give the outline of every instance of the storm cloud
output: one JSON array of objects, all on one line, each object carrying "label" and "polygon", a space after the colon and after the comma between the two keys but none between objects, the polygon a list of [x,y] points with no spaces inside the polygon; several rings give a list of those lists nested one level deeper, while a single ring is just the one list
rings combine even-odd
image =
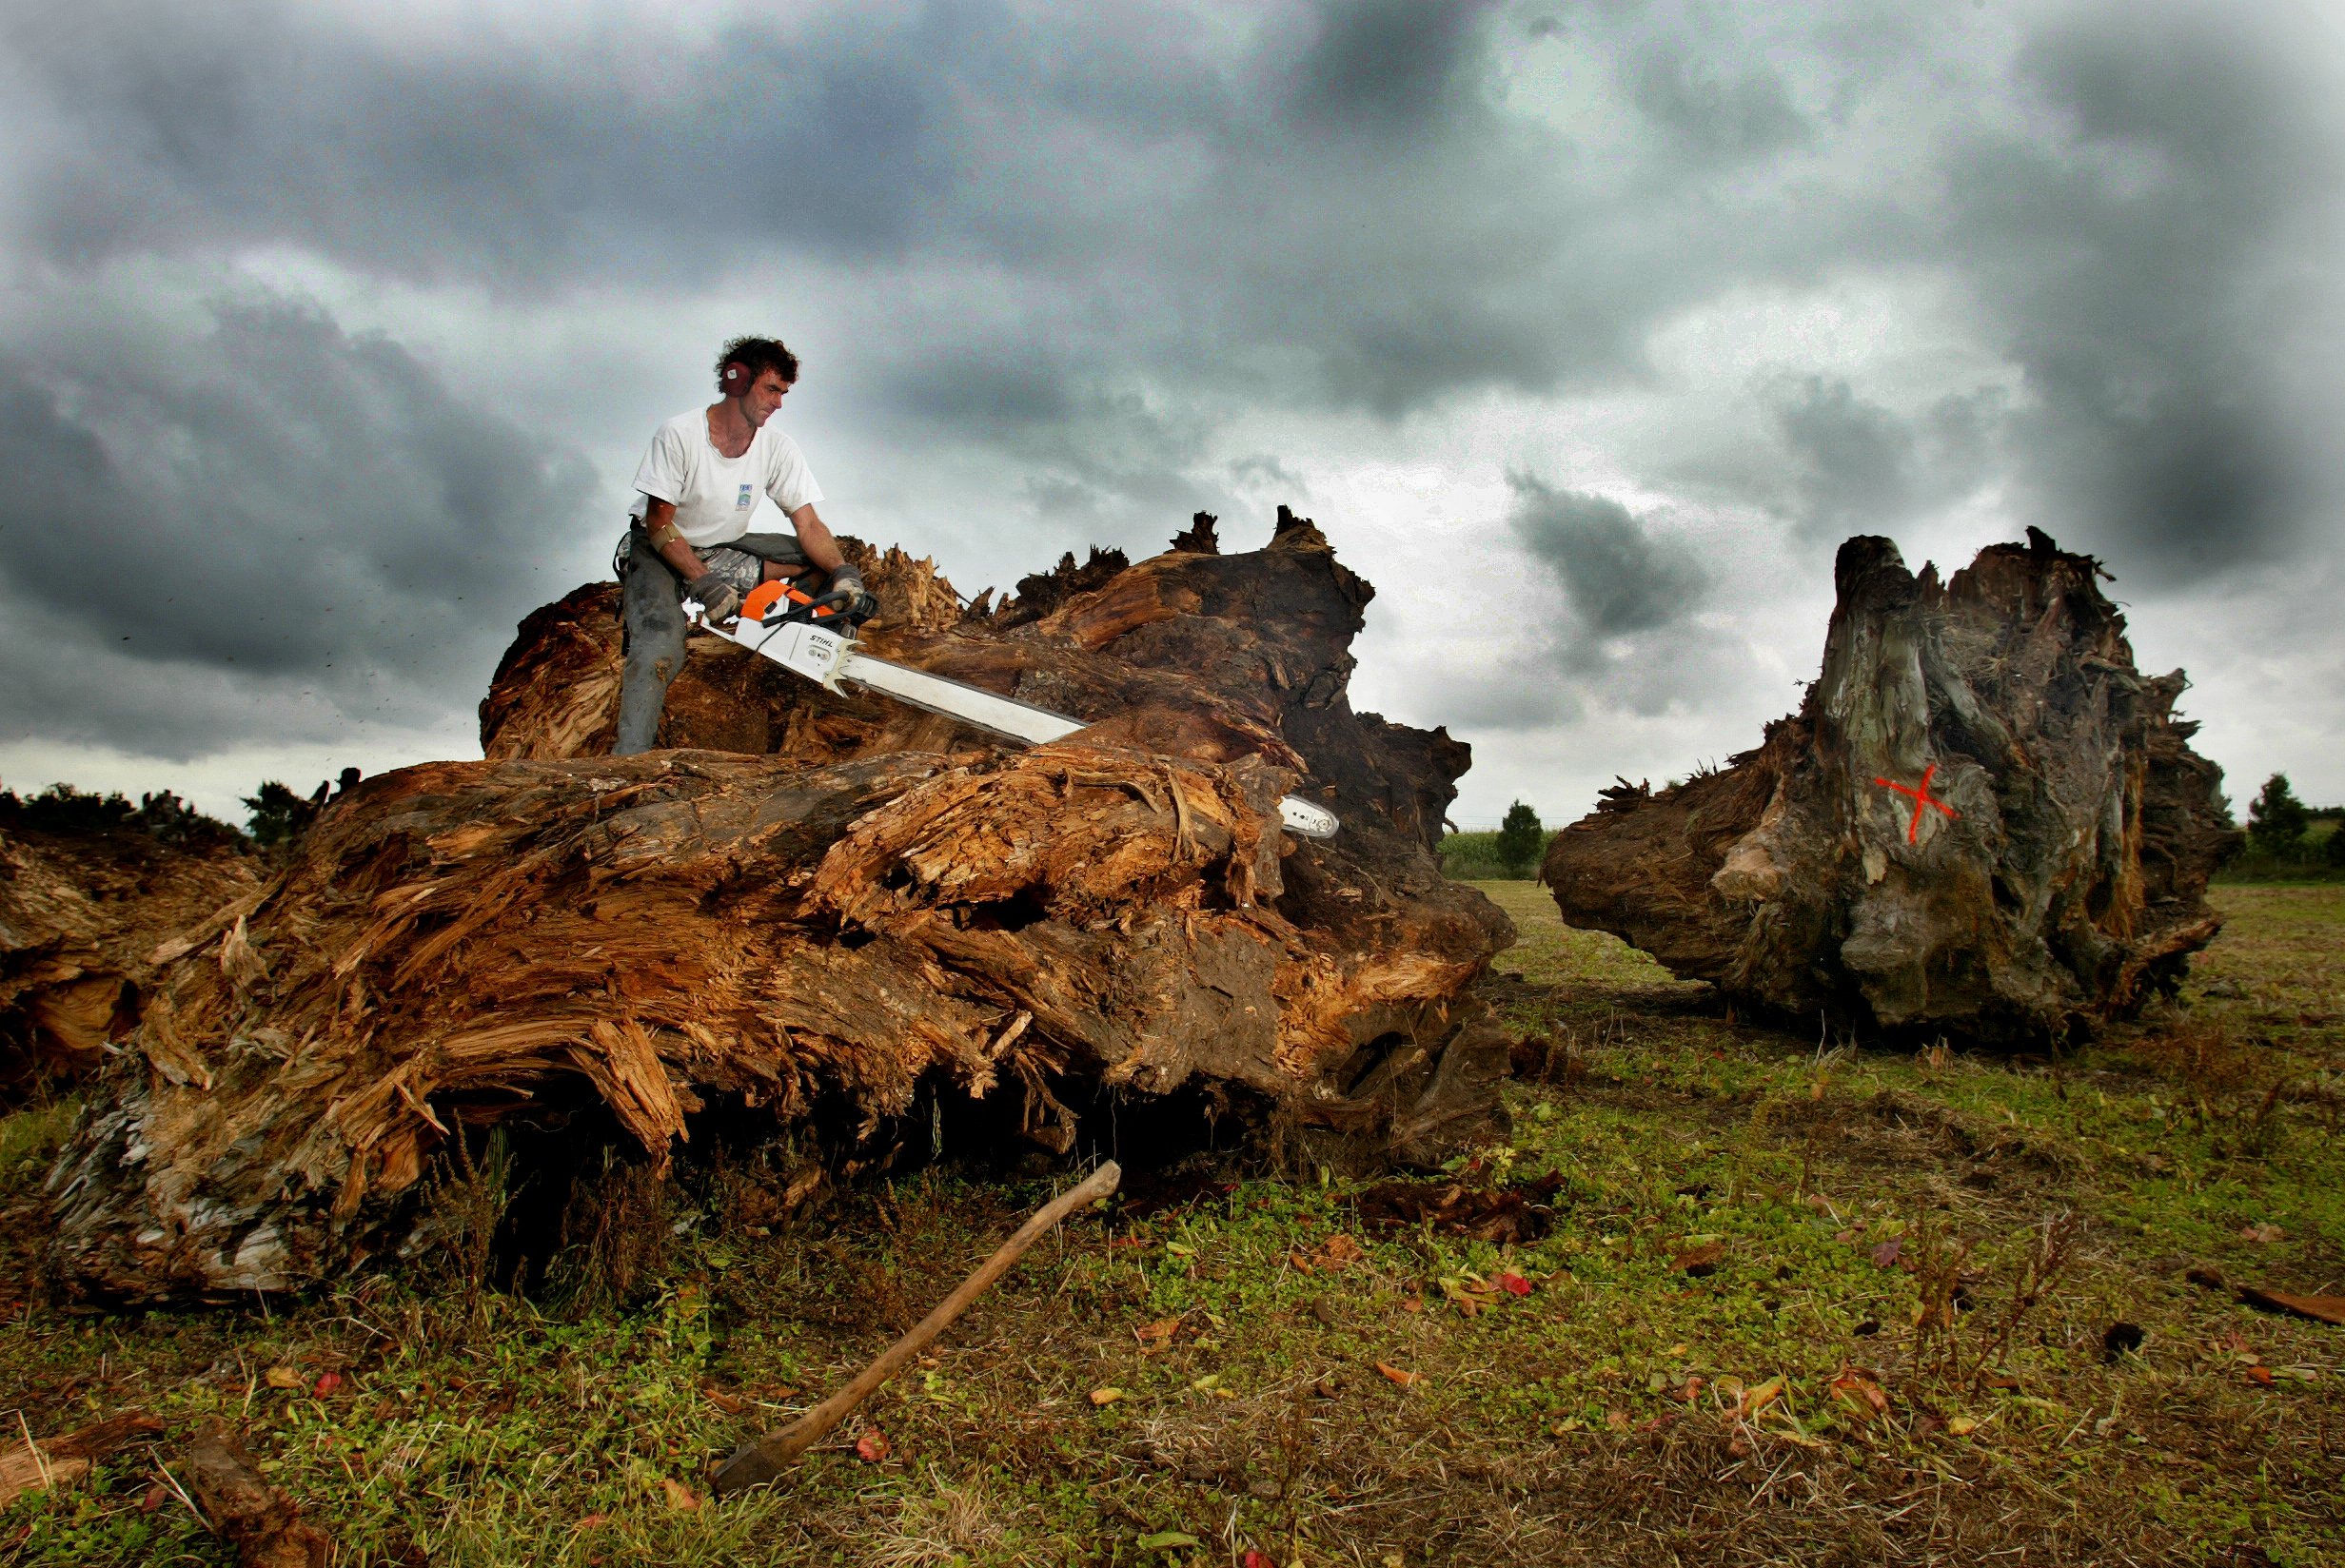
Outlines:
[{"label": "storm cloud", "polygon": [[[10,24],[0,49],[0,636],[28,669],[6,715],[26,735],[180,756],[370,723],[442,735],[476,696],[516,617],[589,570],[648,430],[705,389],[707,353],[728,331],[780,330],[810,366],[788,415],[849,530],[903,539],[975,588],[1095,542],[1152,549],[1201,507],[1235,540],[1302,491],[1352,563],[1388,585],[1450,573],[1509,610],[1466,633],[1406,591],[1371,607],[1362,672],[1395,715],[1488,738],[1468,799],[1523,793],[1538,750],[1574,756],[1568,792],[1618,771],[1682,772],[1636,746],[1738,750],[1813,656],[1836,541],[1865,530],[1952,558],[2031,524],[2103,556],[2142,599],[2237,615],[2253,583],[2315,594],[2345,496],[2329,432],[2345,413],[2335,239],[2345,212],[2345,59],[2313,6],[2059,0],[1994,9],[1851,0],[1729,10],[1660,0],[1330,0],[1031,10],[961,0],[888,7],[529,9],[107,0]],[[126,645],[116,560],[168,588]],[[2345,796],[2345,750],[2294,767]]]},{"label": "storm cloud", "polygon": [[[261,295],[213,302],[203,333],[163,343],[119,329],[101,352],[79,335],[71,362],[42,357],[37,343],[0,355],[0,596],[32,677],[10,682],[0,715],[27,731],[136,742],[163,755],[188,755],[222,735],[321,736],[322,706],[421,726],[472,696],[479,668],[542,588],[530,572],[545,522],[576,513],[591,483],[584,460],[453,396],[425,365],[386,338],[347,334],[314,305]],[[217,698],[230,672],[272,695],[240,715]],[[286,682],[317,701],[283,701]]]},{"label": "storm cloud", "polygon": [[1602,639],[1665,627],[1690,615],[1706,586],[1706,576],[1690,551],[1657,538],[1621,502],[1599,495],[1552,489],[1532,477],[1509,476],[1519,500],[1510,523],[1529,556],[1554,571],[1586,637]]}]

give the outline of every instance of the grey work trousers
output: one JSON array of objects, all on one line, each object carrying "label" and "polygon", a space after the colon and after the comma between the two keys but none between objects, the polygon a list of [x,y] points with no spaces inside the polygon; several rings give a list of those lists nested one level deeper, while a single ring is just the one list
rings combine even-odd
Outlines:
[{"label": "grey work trousers", "polygon": [[[653,548],[640,526],[631,528],[617,561],[621,582],[623,660],[615,755],[636,755],[655,748],[667,688],[683,666],[687,625],[682,608],[683,579]],[[702,553],[704,558],[728,551],[787,566],[805,566],[807,559],[795,534],[750,534]]]}]

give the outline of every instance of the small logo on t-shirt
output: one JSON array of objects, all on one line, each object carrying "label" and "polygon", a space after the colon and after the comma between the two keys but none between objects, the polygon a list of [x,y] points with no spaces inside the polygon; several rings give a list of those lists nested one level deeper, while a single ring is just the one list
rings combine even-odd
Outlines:
[{"label": "small logo on t-shirt", "polygon": [[737,502],[737,509],[749,509],[753,504],[754,497],[753,486],[748,483],[741,483],[739,488],[739,497]]}]

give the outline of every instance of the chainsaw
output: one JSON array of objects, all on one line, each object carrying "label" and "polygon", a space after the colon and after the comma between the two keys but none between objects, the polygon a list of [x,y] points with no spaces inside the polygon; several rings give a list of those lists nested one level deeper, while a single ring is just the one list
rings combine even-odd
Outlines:
[{"label": "chainsaw", "polygon": [[[1057,740],[1086,727],[1083,721],[957,680],[893,663],[860,651],[856,644],[857,618],[849,613],[860,596],[847,589],[811,597],[784,582],[761,583],[743,599],[738,618],[728,627],[701,618],[703,628],[763,657],[838,695],[843,683],[882,694],[909,705],[1008,739],[1035,745]],[[1281,821],[1288,831],[1312,838],[1332,837],[1341,824],[1332,812],[1290,794],[1281,800]]]}]

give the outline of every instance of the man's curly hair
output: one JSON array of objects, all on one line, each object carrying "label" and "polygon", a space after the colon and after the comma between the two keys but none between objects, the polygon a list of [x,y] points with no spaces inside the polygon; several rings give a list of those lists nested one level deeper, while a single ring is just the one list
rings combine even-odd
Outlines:
[{"label": "man's curly hair", "polygon": [[799,361],[779,340],[754,336],[742,336],[730,341],[722,348],[715,366],[719,392],[728,394],[746,389],[742,386],[728,386],[724,372],[729,365],[742,366],[752,383],[767,369],[778,371],[785,382],[795,382],[799,373]]}]

